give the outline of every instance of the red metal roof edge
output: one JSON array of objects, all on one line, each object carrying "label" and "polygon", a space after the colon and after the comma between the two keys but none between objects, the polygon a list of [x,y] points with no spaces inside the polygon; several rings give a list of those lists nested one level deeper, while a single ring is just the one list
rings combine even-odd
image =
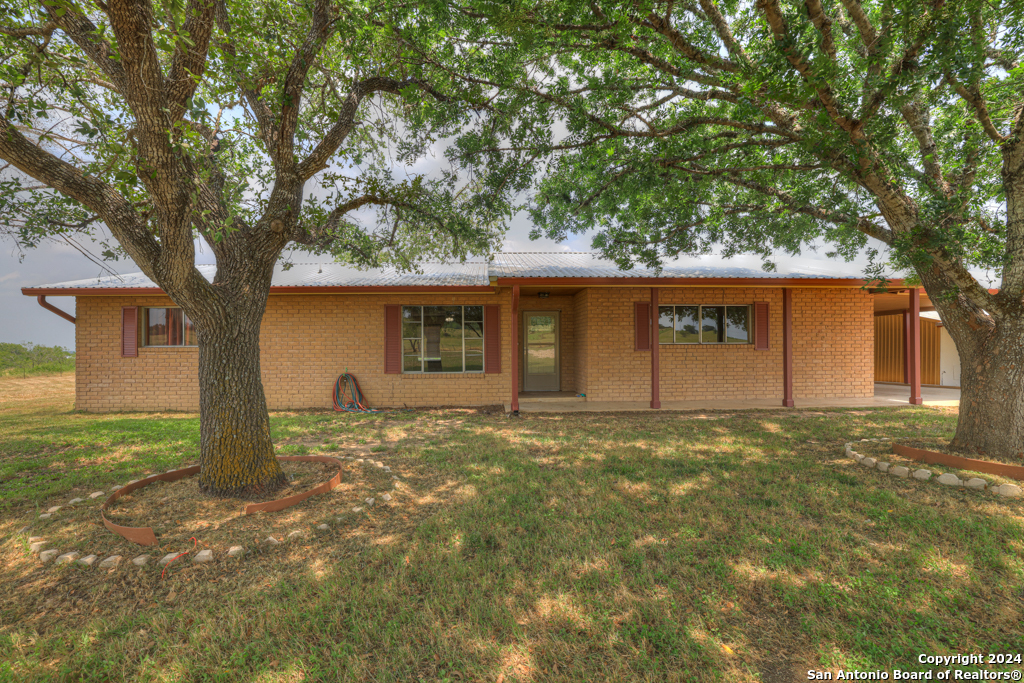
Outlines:
[{"label": "red metal roof edge", "polygon": [[[645,278],[611,277],[499,277],[494,280],[497,286],[524,285],[551,286],[596,285],[643,286],[720,286],[725,285],[748,286],[818,286],[859,287],[869,284],[874,281],[855,278],[773,278],[769,277],[761,278]],[[903,280],[889,280],[888,289],[905,287]]]},{"label": "red metal roof edge", "polygon": [[[279,294],[324,293],[377,293],[400,292],[460,292],[493,293],[494,287],[487,285],[463,285],[441,286],[436,285],[400,286],[336,286],[271,286],[270,292]],[[137,295],[149,295],[158,296],[166,294],[160,287],[136,287],[118,288],[114,287],[78,288],[44,288],[22,287],[22,294],[28,296],[42,296]]]},{"label": "red metal roof edge", "polygon": [[[612,285],[628,287],[633,286],[711,286],[810,287],[814,286],[859,287],[869,285],[872,281],[856,278],[756,278],[640,278],[618,277],[497,277],[492,284],[496,286],[525,285],[530,286],[549,286]],[[401,292],[461,292],[494,293],[494,286],[488,285],[389,285],[385,286],[373,285],[347,286],[343,285],[297,285],[293,286],[271,286],[270,292],[279,294],[320,293],[378,293]],[[21,291],[26,296],[164,295],[163,290],[157,287],[133,287],[59,288],[23,287]],[[888,290],[907,287],[902,279],[888,281]]]}]

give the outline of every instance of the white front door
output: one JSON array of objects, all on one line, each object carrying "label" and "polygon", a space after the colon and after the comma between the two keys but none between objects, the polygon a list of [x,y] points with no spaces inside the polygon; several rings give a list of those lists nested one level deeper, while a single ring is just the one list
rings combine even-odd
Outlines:
[{"label": "white front door", "polygon": [[524,350],[524,391],[560,391],[559,362],[559,313],[555,311],[541,311],[539,312],[524,312],[523,328]]}]

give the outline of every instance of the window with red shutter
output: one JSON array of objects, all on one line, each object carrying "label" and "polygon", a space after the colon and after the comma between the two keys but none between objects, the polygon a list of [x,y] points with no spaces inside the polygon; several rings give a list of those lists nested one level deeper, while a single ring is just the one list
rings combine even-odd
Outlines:
[{"label": "window with red shutter", "polygon": [[755,333],[755,350],[770,350],[769,320],[769,304],[766,302],[754,303]]},{"label": "window with red shutter", "polygon": [[121,354],[122,357],[137,357],[138,341],[138,308],[134,306],[122,308]]},{"label": "window with red shutter", "polygon": [[401,374],[402,368],[402,336],[401,305],[387,305],[385,309],[385,374]]},{"label": "window with red shutter", "polygon": [[496,305],[486,305],[484,309],[484,353],[485,373],[492,374],[501,373],[500,336],[500,307]]},{"label": "window with red shutter", "polygon": [[640,351],[649,351],[651,348],[650,339],[651,333],[650,306],[650,302],[635,302],[635,350]]}]

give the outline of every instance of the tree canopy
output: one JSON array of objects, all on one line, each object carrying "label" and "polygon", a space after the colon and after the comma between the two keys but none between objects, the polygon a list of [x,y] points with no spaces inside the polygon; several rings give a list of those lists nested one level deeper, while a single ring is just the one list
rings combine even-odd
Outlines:
[{"label": "tree canopy", "polygon": [[[721,244],[725,256],[748,251],[767,258],[778,249],[793,253],[818,237],[828,241],[839,255],[851,257],[864,249],[869,235],[890,246],[897,266],[928,269],[935,263],[978,308],[1001,309],[969,270],[987,267],[1002,276],[1015,302],[1024,294],[1024,254],[1021,250],[1022,215],[1009,216],[1002,172],[1005,156],[1020,164],[1024,6],[1014,1],[809,0],[805,2],[710,0],[613,3],[563,0],[556,2],[481,3],[474,9],[521,51],[524,66],[513,80],[496,71],[487,83],[501,92],[494,106],[517,115],[498,120],[460,148],[496,174],[518,173],[520,182],[536,185],[532,213],[536,234],[557,238],[599,227],[595,245],[625,268],[636,262],[651,266],[678,254],[702,254]],[[523,158],[544,162],[543,171],[525,168]]]},{"label": "tree canopy", "polygon": [[[5,102],[0,115],[0,211],[12,236],[27,246],[49,237],[90,233],[105,225],[118,245],[190,318],[197,333],[201,436],[200,487],[215,495],[263,496],[283,483],[283,473],[275,458],[260,370],[260,329],[275,265],[288,245],[359,265],[413,268],[424,258],[454,260],[497,247],[508,202],[450,168],[431,173],[418,171],[427,154],[465,126],[474,109],[486,106],[481,87],[451,68],[452,42],[445,37],[457,24],[465,37],[473,24],[446,2],[408,3],[392,0],[245,0],[47,0],[0,0],[0,84]],[[211,283],[194,266],[197,235],[209,245],[218,267]],[[376,208],[376,225],[360,224],[358,212]]]},{"label": "tree canopy", "polygon": [[[188,260],[192,236],[202,236],[222,258],[227,234],[269,232],[274,248],[285,244],[359,264],[411,267],[422,257],[456,258],[493,248],[501,236],[498,219],[505,210],[447,168],[428,175],[414,171],[441,138],[464,126],[478,88],[455,80],[443,67],[451,18],[444,3],[409,5],[397,2],[234,2],[221,0],[91,3],[0,0],[0,86],[4,99],[0,128],[4,137],[0,208],[8,234],[29,247],[54,235],[87,233],[104,223],[118,240],[107,247],[106,257],[127,251],[146,272],[173,251]],[[376,206],[376,222],[356,220]]]}]

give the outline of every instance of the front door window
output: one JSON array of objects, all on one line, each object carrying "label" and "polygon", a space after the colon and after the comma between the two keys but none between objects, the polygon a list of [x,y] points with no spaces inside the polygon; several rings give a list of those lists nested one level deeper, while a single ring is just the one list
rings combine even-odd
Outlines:
[{"label": "front door window", "polygon": [[558,327],[559,317],[557,312],[524,313],[524,340],[525,344],[524,391],[559,391],[559,362]]}]

